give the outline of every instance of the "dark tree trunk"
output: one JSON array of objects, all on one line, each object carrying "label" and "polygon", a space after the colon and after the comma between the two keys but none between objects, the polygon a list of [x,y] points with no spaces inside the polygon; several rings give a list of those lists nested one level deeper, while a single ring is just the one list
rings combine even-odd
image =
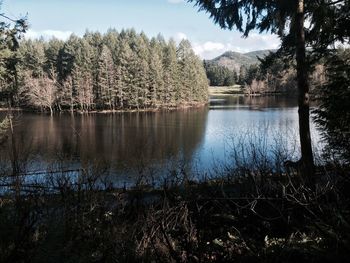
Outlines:
[{"label": "dark tree trunk", "polygon": [[304,0],[297,0],[297,12],[295,20],[296,46],[297,74],[298,89],[299,125],[299,130],[301,149],[301,158],[300,163],[303,176],[307,176],[309,178],[313,178],[314,174],[314,163],[312,147],[311,143],[310,124],[309,97],[309,93],[308,72],[309,66],[306,57],[305,37],[304,26]]}]

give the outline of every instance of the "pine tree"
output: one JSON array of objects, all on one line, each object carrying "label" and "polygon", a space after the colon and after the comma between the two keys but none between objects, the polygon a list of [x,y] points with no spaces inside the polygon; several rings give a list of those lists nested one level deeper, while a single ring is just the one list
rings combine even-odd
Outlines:
[{"label": "pine tree", "polygon": [[201,78],[203,77],[202,73],[199,69],[200,67],[203,68],[203,64],[199,59],[194,53],[190,43],[188,40],[182,40],[179,45],[177,52],[177,57],[179,68],[181,78],[180,85],[177,90],[177,94],[176,99],[181,103],[188,102],[192,102],[197,100],[197,95],[199,95],[201,89],[200,87],[203,82],[202,82]]},{"label": "pine tree", "polygon": [[151,41],[150,45],[149,68],[149,91],[148,100],[151,107],[157,108],[161,102],[161,96],[164,91],[163,70],[162,60],[163,58],[162,48],[161,44],[157,39],[153,38]]},{"label": "pine tree", "polygon": [[315,116],[316,123],[322,128],[323,137],[327,142],[327,151],[325,151],[326,155],[341,157],[342,162],[350,163],[350,106],[349,102],[350,98],[350,90],[349,86],[350,78],[350,49],[341,49],[327,59],[327,81],[321,90],[320,105],[315,111],[316,115]]},{"label": "pine tree", "polygon": [[142,33],[137,38],[134,48],[134,58],[133,63],[135,63],[132,68],[133,76],[133,86],[135,94],[136,100],[136,106],[139,110],[139,107],[144,108],[149,105],[149,101],[147,100],[149,91],[149,49],[148,45],[149,41],[145,35]]},{"label": "pine tree", "polygon": [[176,45],[175,41],[171,39],[164,49],[163,61],[164,75],[164,91],[162,95],[162,104],[166,106],[170,106],[176,103],[176,93],[178,89],[179,85],[179,81],[178,77],[179,77],[177,60],[176,51]]},{"label": "pine tree", "polygon": [[85,39],[80,39],[78,47],[75,54],[75,58],[72,71],[73,87],[75,87],[76,95],[76,100],[80,106],[81,111],[87,111],[91,110],[94,102],[93,97],[93,57],[92,48],[89,44]]},{"label": "pine tree", "polygon": [[203,63],[198,57],[194,59],[195,77],[194,83],[194,88],[193,92],[194,92],[193,96],[193,101],[197,101],[202,103],[206,103],[208,100],[208,81],[206,73],[204,67]]},{"label": "pine tree", "polygon": [[44,71],[48,73],[49,73],[52,68],[57,69],[59,66],[59,53],[62,48],[63,48],[64,42],[55,38],[51,38],[46,44],[45,42],[45,51],[44,49],[45,55],[45,60]]},{"label": "pine tree", "polygon": [[45,44],[43,40],[29,40],[27,41],[23,41],[19,49],[19,51],[21,58],[21,69],[31,71],[33,77],[39,77],[43,76],[45,63],[46,63],[45,46]]},{"label": "pine tree", "polygon": [[120,45],[118,59],[116,66],[115,82],[115,86],[117,97],[119,108],[123,109],[123,108],[129,104],[132,78],[132,75],[130,71],[130,62],[133,55],[132,51],[126,39],[123,37],[124,35],[122,32],[120,35],[120,42],[119,40]]},{"label": "pine tree", "polygon": [[109,29],[105,35],[104,34],[103,39],[102,41],[104,45],[108,47],[111,53],[113,60],[114,64],[116,64],[118,60],[118,55],[120,46],[119,39],[120,41],[119,34],[115,29]]},{"label": "pine tree", "polygon": [[[26,18],[12,19],[7,16],[3,13],[0,13],[2,20],[0,23],[0,94],[2,98],[6,97],[8,104],[12,105],[15,101],[15,98],[18,93],[19,86],[18,75],[18,67],[20,60],[18,50],[19,46],[19,42],[28,27],[27,23]],[[1,9],[1,2],[0,7]]]},{"label": "pine tree", "polygon": [[58,57],[58,71],[59,79],[60,81],[64,81],[68,76],[72,74],[73,68],[75,62],[77,50],[80,48],[79,45],[80,40],[77,36],[73,34],[69,38],[65,43],[62,49],[60,49]]},{"label": "pine tree", "polygon": [[116,96],[114,88],[115,86],[115,73],[114,64],[111,52],[107,46],[103,45],[102,50],[100,55],[98,71],[98,88],[100,96],[99,101],[95,101],[104,109],[107,104],[109,109],[114,109],[115,105]]}]

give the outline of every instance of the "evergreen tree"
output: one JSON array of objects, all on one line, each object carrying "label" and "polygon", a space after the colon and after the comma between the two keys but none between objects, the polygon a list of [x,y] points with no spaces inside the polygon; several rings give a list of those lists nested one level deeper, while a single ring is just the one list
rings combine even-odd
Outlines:
[{"label": "evergreen tree", "polygon": [[246,67],[242,65],[240,68],[239,73],[238,82],[240,85],[244,85],[245,83],[247,72],[247,71]]},{"label": "evergreen tree", "polygon": [[[11,105],[15,102],[16,98],[15,98],[18,93],[18,72],[17,68],[20,61],[20,58],[18,54],[19,42],[22,37],[22,34],[26,32],[27,26],[26,18],[12,19],[4,14],[0,13],[0,78],[0,94],[2,98],[7,98],[7,102]],[[1,2],[0,5],[1,8]]]},{"label": "evergreen tree", "polygon": [[345,50],[340,50],[336,53],[328,58],[327,69],[327,81],[321,90],[320,103],[319,109],[315,110],[316,115],[315,118],[317,123],[322,129],[324,138],[329,143],[325,152],[330,155],[340,155],[348,163],[350,163],[350,94],[350,90],[349,86],[350,80],[350,49]]},{"label": "evergreen tree", "polygon": [[116,72],[115,79],[116,77],[115,86],[117,94],[118,104],[121,109],[125,107],[129,104],[129,99],[130,93],[129,93],[131,89],[132,75],[130,67],[130,62],[132,58],[133,54],[131,49],[127,41],[123,36],[125,35],[121,33],[120,38],[120,45],[118,59],[116,66]]},{"label": "evergreen tree", "polygon": [[150,103],[147,99],[149,91],[149,52],[148,41],[147,37],[143,34],[137,37],[133,47],[133,54],[134,52],[132,63],[132,71],[133,77],[132,86],[133,88],[132,105],[138,109],[141,107],[143,108]]},{"label": "evergreen tree", "polygon": [[191,100],[196,101],[203,103],[206,103],[208,100],[208,81],[206,73],[204,68],[203,63],[198,57],[195,58],[194,67],[195,70],[194,93]]},{"label": "evergreen tree", "polygon": [[45,51],[45,62],[44,71],[48,73],[54,68],[55,69],[57,69],[59,66],[59,54],[61,49],[63,48],[64,42],[55,38],[51,38],[47,43],[45,43],[44,49],[45,47],[44,53]]},{"label": "evergreen tree", "polygon": [[168,44],[164,48],[163,62],[164,76],[164,91],[162,95],[162,104],[169,106],[175,103],[177,98],[176,97],[176,93],[178,89],[179,85],[179,77],[178,79],[179,74],[178,69],[176,49],[176,45],[175,41],[171,39]]},{"label": "evergreen tree", "polygon": [[181,78],[176,90],[176,100],[181,102],[185,102],[186,100],[193,101],[194,89],[196,85],[195,80],[196,82],[195,61],[195,55],[192,49],[190,42],[187,40],[182,40],[179,45],[177,51],[177,58],[179,66],[179,70]]},{"label": "evergreen tree", "polygon": [[115,85],[115,73],[114,64],[111,52],[107,46],[103,45],[102,50],[100,55],[98,71],[98,89],[100,97],[95,102],[104,109],[107,105],[109,109],[114,109],[115,106],[116,94],[114,89]]},{"label": "evergreen tree", "polygon": [[43,40],[29,40],[27,41],[23,41],[20,46],[19,51],[19,53],[21,57],[21,62],[20,67],[24,70],[28,70],[32,72],[33,77],[42,77],[44,72],[44,69],[46,61],[45,48],[45,44]]},{"label": "evergreen tree", "polygon": [[157,108],[161,102],[161,96],[164,92],[163,69],[162,61],[163,57],[162,48],[162,44],[158,40],[153,38],[151,41],[150,45],[149,68],[149,91],[148,100],[151,107]]},{"label": "evergreen tree", "polygon": [[104,45],[108,47],[111,53],[113,60],[114,63],[116,64],[118,60],[119,46],[120,45],[119,40],[119,33],[114,29],[109,29],[105,35],[104,34],[103,39],[102,41]]},{"label": "evergreen tree", "polygon": [[79,48],[80,43],[80,39],[76,36],[74,34],[69,37],[69,38],[64,44],[62,49],[60,49],[58,56],[58,73],[59,79],[60,81],[64,81],[68,76],[72,74],[73,69],[77,54],[76,54]]},{"label": "evergreen tree", "polygon": [[92,48],[88,42],[84,39],[80,39],[78,44],[78,48],[75,52],[75,60],[74,60],[72,72],[73,86],[75,89],[76,100],[79,106],[82,111],[87,111],[91,110],[94,102],[93,97],[93,52]]},{"label": "evergreen tree", "polygon": [[237,73],[234,71],[232,71],[227,68],[223,66],[220,66],[210,62],[206,61],[204,61],[204,67],[211,86],[229,86],[233,85],[237,83]]}]

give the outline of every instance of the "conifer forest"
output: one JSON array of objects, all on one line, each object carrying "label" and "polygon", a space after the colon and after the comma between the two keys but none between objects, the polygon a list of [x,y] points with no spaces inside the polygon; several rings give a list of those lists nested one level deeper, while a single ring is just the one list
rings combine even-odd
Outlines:
[{"label": "conifer forest", "polygon": [[14,90],[12,81],[1,90],[4,100],[5,96],[13,105],[41,111],[72,111],[77,110],[86,112],[97,110],[110,110],[171,108],[185,105],[205,103],[208,96],[207,92],[208,82],[202,61],[194,54],[189,41],[183,40],[177,45],[173,40],[167,41],[160,35],[155,38],[149,39],[144,33],[138,34],[133,30],[123,30],[119,33],[115,30],[110,30],[105,34],[94,32],[86,32],[83,37],[71,36],[66,42],[55,39],[48,41],[40,40],[24,40],[20,42],[20,46],[16,56],[17,62],[16,80],[18,84]]}]

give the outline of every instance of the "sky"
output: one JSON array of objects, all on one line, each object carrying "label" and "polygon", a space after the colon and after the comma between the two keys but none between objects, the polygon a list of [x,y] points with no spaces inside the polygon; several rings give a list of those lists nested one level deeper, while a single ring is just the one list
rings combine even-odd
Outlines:
[{"label": "sky", "polygon": [[26,34],[26,38],[37,38],[41,36],[48,39],[54,36],[63,40],[67,39],[72,33],[82,36],[86,30],[104,32],[110,28],[121,29],[133,28],[138,32],[144,31],[150,38],[161,33],[166,39],[173,38],[178,42],[185,38],[191,42],[195,53],[204,59],[211,59],[227,51],[248,52],[256,50],[277,48],[280,42],[276,36],[268,34],[260,34],[252,32],[248,38],[242,38],[240,33],[236,31],[223,30],[209,19],[209,15],[204,12],[198,12],[198,8],[192,3],[188,3],[183,0],[4,0],[0,11],[13,18],[18,18],[22,15],[27,15],[30,28]]}]

